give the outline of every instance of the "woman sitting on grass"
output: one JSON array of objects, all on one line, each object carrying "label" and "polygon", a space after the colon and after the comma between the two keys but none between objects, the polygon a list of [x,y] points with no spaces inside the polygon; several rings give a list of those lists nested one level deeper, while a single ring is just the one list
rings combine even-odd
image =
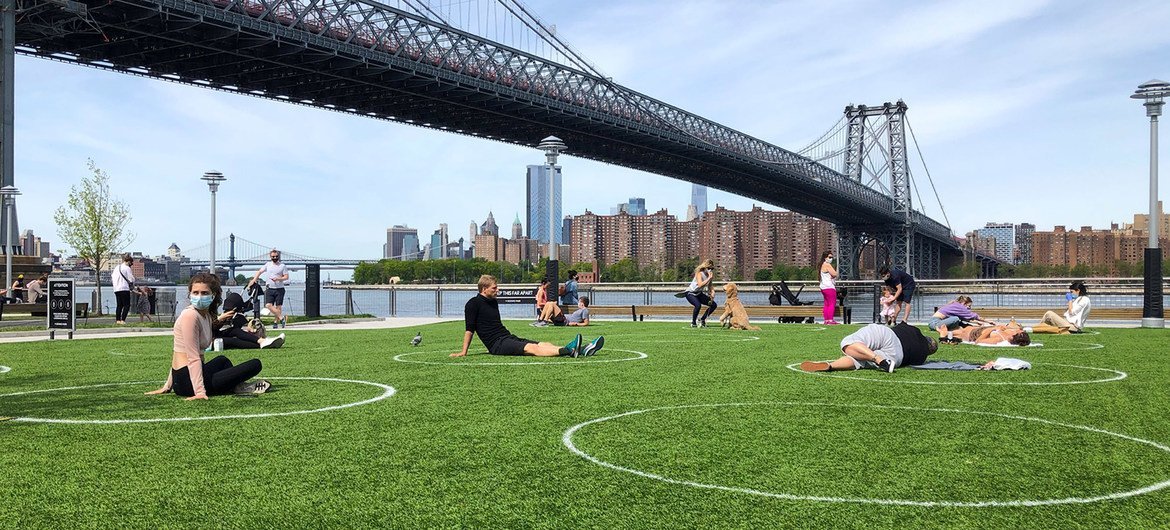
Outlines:
[{"label": "woman sitting on grass", "polygon": [[1070,285],[1066,310],[1062,316],[1053,311],[1048,311],[1043,317],[1040,324],[1034,326],[1035,332],[1060,334],[1077,333],[1082,332],[1090,311],[1091,306],[1086,287],[1083,281],[1077,280]]},{"label": "woman sitting on grass", "polygon": [[250,383],[245,382],[260,373],[262,367],[259,359],[252,359],[234,367],[225,356],[220,355],[205,364],[203,354],[213,341],[213,325],[211,315],[216,313],[222,300],[222,293],[218,277],[207,273],[197,273],[189,282],[190,306],[179,315],[174,326],[173,353],[170,373],[162,388],[145,393],[151,395],[172,392],[189,400],[208,399],[208,395],[218,395],[236,393],[263,393],[272,386],[269,382],[261,379]]}]

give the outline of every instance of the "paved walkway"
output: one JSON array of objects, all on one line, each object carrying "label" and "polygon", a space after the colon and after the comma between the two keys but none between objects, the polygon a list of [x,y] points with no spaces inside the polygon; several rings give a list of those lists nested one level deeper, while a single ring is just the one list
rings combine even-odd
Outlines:
[{"label": "paved walkway", "polygon": [[[451,318],[434,318],[397,317],[380,319],[352,319],[330,320],[297,323],[275,331],[284,332],[327,330],[386,329],[416,326],[456,320]],[[172,330],[156,328],[139,328],[132,325],[121,328],[102,328],[77,330],[74,334],[75,339],[128,338],[133,337],[172,336]],[[0,343],[36,342],[49,340],[47,330],[41,331],[7,332],[0,334]],[[58,331],[57,336],[58,340],[67,338],[67,333]]]}]

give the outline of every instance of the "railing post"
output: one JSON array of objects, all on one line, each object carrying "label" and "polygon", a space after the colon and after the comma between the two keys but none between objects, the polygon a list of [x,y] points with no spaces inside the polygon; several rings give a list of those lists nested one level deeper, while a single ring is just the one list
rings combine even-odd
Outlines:
[{"label": "railing post", "polygon": [[392,285],[390,291],[390,314],[392,317],[396,317],[397,301],[397,291],[396,286]]},{"label": "railing post", "polygon": [[346,288],[345,293],[345,315],[350,316],[354,314],[353,309],[353,297],[351,288]]},{"label": "railing post", "polygon": [[441,287],[436,286],[435,297],[435,304],[436,317],[441,317],[442,297],[442,292]]}]

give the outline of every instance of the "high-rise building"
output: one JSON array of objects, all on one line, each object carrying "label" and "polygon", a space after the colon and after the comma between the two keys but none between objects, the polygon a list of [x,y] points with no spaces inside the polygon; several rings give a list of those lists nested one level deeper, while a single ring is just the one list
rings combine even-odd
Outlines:
[{"label": "high-rise building", "polygon": [[[527,170],[527,222],[529,238],[545,243],[550,239],[549,229],[553,230],[551,236],[558,245],[562,242],[559,226],[554,227],[550,226],[553,220],[558,220],[562,218],[561,195],[562,169],[559,165],[554,168],[551,191],[549,187],[548,165],[528,165]],[[550,192],[552,196],[552,209],[550,213]]]},{"label": "high-rise building", "polygon": [[445,225],[441,225],[440,229],[434,231],[430,239],[428,246],[429,251],[426,256],[426,259],[443,259],[446,247],[443,241],[445,238]]},{"label": "high-rise building", "polygon": [[181,249],[173,242],[168,248],[166,254],[167,258],[171,260],[178,261],[182,259]]},{"label": "high-rise building", "polygon": [[995,238],[995,255],[997,259],[1006,263],[1015,263],[1017,234],[1015,225],[1011,223],[993,223],[989,222],[982,228],[976,230],[980,238]]},{"label": "high-rise building", "polygon": [[1033,240],[1032,236],[1035,232],[1035,225],[1028,223],[1022,223],[1016,226],[1016,264],[1029,264],[1033,262]]},{"label": "high-rise building", "polygon": [[562,236],[565,245],[571,245],[571,239],[572,217],[566,214],[563,219],[562,226]]},{"label": "high-rise building", "polygon": [[418,260],[420,256],[419,241],[416,230],[406,234],[402,237],[402,245],[400,253],[395,257],[391,259],[408,260]]},{"label": "high-rise building", "polygon": [[702,216],[707,210],[707,188],[708,187],[696,184],[692,184],[691,200],[690,205],[695,206],[696,218]]},{"label": "high-rise building", "polygon": [[645,200],[644,198],[630,198],[627,204],[628,205],[627,210],[631,216],[640,216],[647,215]]},{"label": "high-rise building", "polygon": [[407,257],[411,252],[404,242],[408,236],[413,236],[413,251],[416,255],[418,251],[418,237],[417,230],[404,225],[395,225],[386,230],[386,242],[384,246],[384,258],[393,259],[415,259],[415,257]]},{"label": "high-rise building", "polygon": [[488,261],[499,261],[503,256],[503,246],[502,241],[497,235],[488,233],[476,236],[473,257],[478,258],[482,258]]},{"label": "high-rise building", "polygon": [[512,227],[512,239],[518,239],[523,237],[523,230],[521,222],[517,213],[514,220]]},{"label": "high-rise building", "polygon": [[488,217],[480,227],[480,235],[492,235],[499,236],[499,229],[494,219],[493,213],[489,211]]},{"label": "high-rise building", "polygon": [[694,204],[688,205],[685,220],[689,222],[690,221],[694,221],[699,218],[699,214],[697,208]]}]

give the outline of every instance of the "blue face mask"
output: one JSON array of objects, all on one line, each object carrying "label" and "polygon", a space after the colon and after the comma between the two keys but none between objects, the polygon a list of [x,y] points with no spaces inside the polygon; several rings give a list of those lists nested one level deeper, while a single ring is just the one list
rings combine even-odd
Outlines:
[{"label": "blue face mask", "polygon": [[190,302],[192,306],[199,310],[205,310],[209,308],[213,300],[213,295],[190,295]]}]

